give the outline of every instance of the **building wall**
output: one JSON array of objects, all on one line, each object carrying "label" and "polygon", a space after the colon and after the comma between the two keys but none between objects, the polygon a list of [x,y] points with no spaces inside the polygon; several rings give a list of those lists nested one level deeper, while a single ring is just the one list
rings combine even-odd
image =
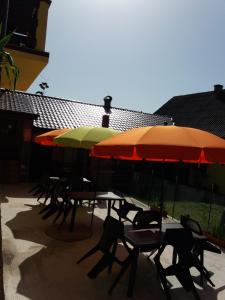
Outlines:
[{"label": "building wall", "polygon": [[15,183],[21,181],[22,178],[27,179],[28,177],[30,146],[32,127],[32,119],[22,116],[19,114],[12,114],[1,112],[0,115],[0,141],[1,139],[0,148],[0,182],[9,183]]},{"label": "building wall", "polygon": [[38,19],[38,23],[36,31],[36,38],[37,40],[36,45],[36,49],[40,51],[40,50],[45,51],[46,35],[47,30],[48,12],[50,1],[43,0],[41,1],[40,1],[37,19]]},{"label": "building wall", "polygon": [[[26,91],[48,63],[49,53],[45,51],[46,34],[48,17],[48,11],[51,1],[45,0],[11,0],[9,3],[9,12],[8,17],[7,32],[13,32],[12,38],[7,46],[6,51],[10,53],[19,69],[20,73],[16,88],[19,90]],[[12,88],[12,86],[9,82],[5,73],[3,73],[2,78],[1,87],[8,88]],[[0,3],[0,9],[5,9],[5,5]],[[5,14],[0,14],[0,18],[5,18]]]}]

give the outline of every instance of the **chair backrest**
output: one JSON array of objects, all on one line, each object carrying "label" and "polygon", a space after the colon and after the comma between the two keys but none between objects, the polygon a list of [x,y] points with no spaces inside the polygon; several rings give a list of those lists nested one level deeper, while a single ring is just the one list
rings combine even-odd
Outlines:
[{"label": "chair backrest", "polygon": [[132,203],[130,203],[125,200],[123,204],[119,207],[121,208],[117,208],[114,206],[115,202],[112,207],[117,213],[119,217],[124,218],[126,219],[129,212],[132,211],[142,211],[143,209],[139,207]]},{"label": "chair backrest", "polygon": [[193,235],[192,234],[190,230],[186,228],[177,228],[175,229],[167,229],[165,233],[163,244],[164,246],[169,245],[173,247],[178,255],[179,259],[179,263],[185,263],[189,261],[189,260],[192,256],[191,251],[193,247],[194,243]]},{"label": "chair backrest", "polygon": [[180,220],[182,225],[183,225],[184,228],[186,228],[199,235],[202,235],[203,234],[202,231],[200,224],[195,220],[187,216],[181,216]]},{"label": "chair backrest", "polygon": [[151,209],[149,210],[138,211],[133,220],[133,226],[136,228],[160,228],[161,224],[161,221],[162,217],[160,211],[152,210]]},{"label": "chair backrest", "polygon": [[117,240],[123,237],[124,231],[124,227],[123,223],[116,219],[110,216],[107,216],[103,224],[103,230],[102,235],[99,242],[99,249],[105,253],[110,251],[110,250],[115,243],[117,243]]}]

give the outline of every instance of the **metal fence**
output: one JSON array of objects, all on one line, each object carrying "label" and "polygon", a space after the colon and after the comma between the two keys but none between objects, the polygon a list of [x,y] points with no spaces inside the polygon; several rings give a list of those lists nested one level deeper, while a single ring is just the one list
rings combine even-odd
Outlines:
[{"label": "metal fence", "polygon": [[167,212],[168,215],[175,219],[180,220],[180,215],[188,215],[199,222],[203,230],[208,232],[214,236],[219,238],[225,240],[225,195],[216,193],[203,188],[187,186],[188,185],[177,184],[168,180],[164,180],[163,187],[160,178],[154,178],[154,183],[144,182],[142,179],[138,184],[134,185],[133,191],[129,189],[132,195],[143,201],[150,206],[158,206],[163,188],[163,201],[164,208]]}]

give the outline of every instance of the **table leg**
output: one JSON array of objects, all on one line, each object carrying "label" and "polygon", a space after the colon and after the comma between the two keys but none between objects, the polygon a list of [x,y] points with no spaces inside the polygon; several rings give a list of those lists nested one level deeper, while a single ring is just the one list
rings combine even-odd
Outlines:
[{"label": "table leg", "polygon": [[[121,211],[122,201],[119,201],[119,211]],[[122,220],[120,213],[119,215],[119,220],[121,223],[121,218]]]},{"label": "table leg", "polygon": [[[96,200],[94,200],[93,205],[92,212],[91,221],[90,225],[92,226],[93,222],[94,213]],[[91,201],[91,200],[90,199],[90,201]]]},{"label": "table leg", "polygon": [[72,209],[71,221],[70,228],[70,232],[74,231],[73,230],[74,225],[75,221],[76,212],[77,208],[77,203],[78,201],[74,199],[74,201]]},{"label": "table leg", "polygon": [[110,216],[111,212],[111,199],[108,199],[108,206],[107,215]]},{"label": "table leg", "polygon": [[60,224],[59,225],[60,228],[65,222],[67,217],[68,216],[72,206],[72,203],[71,202],[69,203],[64,207],[63,213],[63,215],[64,213],[63,218]]},{"label": "table leg", "polygon": [[136,276],[137,268],[139,253],[139,249],[137,248],[135,249],[134,250],[133,259],[131,265],[129,279],[127,294],[128,297],[132,297],[133,296],[133,292]]}]

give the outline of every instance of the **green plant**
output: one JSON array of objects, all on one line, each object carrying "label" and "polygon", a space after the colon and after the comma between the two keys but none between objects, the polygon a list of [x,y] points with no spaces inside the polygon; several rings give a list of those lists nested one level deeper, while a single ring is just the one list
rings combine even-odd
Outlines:
[{"label": "green plant", "polygon": [[215,237],[225,240],[225,230],[223,226],[222,227],[220,226],[214,226],[212,230],[212,233]]},{"label": "green plant", "polygon": [[2,24],[0,24],[0,87],[1,85],[1,81],[3,72],[5,73],[10,87],[12,87],[15,91],[17,81],[19,76],[19,70],[15,63],[11,54],[5,51],[5,48],[8,43],[10,40],[13,34],[14,33],[10,33],[2,36]]}]

